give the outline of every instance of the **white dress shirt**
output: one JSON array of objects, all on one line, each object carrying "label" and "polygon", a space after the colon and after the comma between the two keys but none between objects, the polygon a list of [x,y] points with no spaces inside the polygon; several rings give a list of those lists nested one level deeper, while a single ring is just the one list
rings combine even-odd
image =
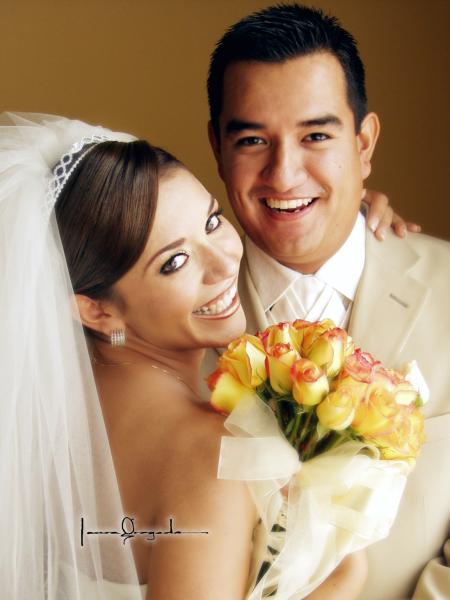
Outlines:
[{"label": "white dress shirt", "polygon": [[258,248],[247,236],[244,240],[249,270],[269,322],[292,321],[298,318],[313,321],[331,318],[339,327],[347,327],[353,302],[364,266],[365,258],[365,219],[359,212],[354,226],[348,238],[333,256],[312,275],[305,275],[283,265]]}]

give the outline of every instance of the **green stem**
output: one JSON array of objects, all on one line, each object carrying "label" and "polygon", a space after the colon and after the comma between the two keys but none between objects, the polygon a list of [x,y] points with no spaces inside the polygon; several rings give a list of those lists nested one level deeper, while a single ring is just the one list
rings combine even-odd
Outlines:
[{"label": "green stem", "polygon": [[353,438],[347,434],[348,435],[342,435],[338,432],[334,432],[329,438],[326,444],[323,449],[323,452],[331,450],[338,447]]},{"label": "green stem", "polygon": [[288,440],[291,444],[291,445],[295,446],[295,442],[301,422],[303,414],[303,413],[299,411],[296,415],[294,419],[294,425],[291,433],[288,438]]},{"label": "green stem", "polygon": [[310,424],[313,413],[313,410],[309,410],[304,424],[300,435],[299,441],[300,445],[310,433]]}]

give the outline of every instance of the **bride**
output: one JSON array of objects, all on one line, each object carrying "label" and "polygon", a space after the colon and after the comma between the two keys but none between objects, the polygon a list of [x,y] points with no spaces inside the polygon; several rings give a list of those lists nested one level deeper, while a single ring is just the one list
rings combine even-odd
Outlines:
[{"label": "bride", "polygon": [[[245,330],[245,319],[236,288],[242,246],[237,232],[221,215],[219,205],[192,174],[169,153],[130,136],[59,117],[43,115],[6,115],[0,126],[0,263],[2,422],[0,469],[4,529],[0,554],[0,579],[4,598],[105,598],[200,599],[235,600],[246,597],[252,553],[252,534],[259,517],[245,482],[216,479],[220,440],[226,434],[221,417],[199,401],[199,370],[205,347],[223,347]],[[364,555],[349,556],[309,598],[356,599],[366,576]]]}]

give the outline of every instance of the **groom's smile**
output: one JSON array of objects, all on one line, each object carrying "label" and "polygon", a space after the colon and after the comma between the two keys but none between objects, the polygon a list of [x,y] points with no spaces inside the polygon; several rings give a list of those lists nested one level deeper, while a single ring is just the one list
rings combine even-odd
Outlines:
[{"label": "groom's smile", "polygon": [[363,179],[371,170],[363,167],[362,155],[367,144],[364,133],[364,120],[360,134],[356,132],[353,112],[348,102],[345,76],[338,59],[326,52],[317,52],[278,63],[240,62],[230,64],[224,74],[222,111],[220,117],[220,140],[212,139],[221,176],[224,180],[232,207],[245,232],[261,249],[281,263],[303,272],[314,272],[342,245],[352,229],[360,206]]}]

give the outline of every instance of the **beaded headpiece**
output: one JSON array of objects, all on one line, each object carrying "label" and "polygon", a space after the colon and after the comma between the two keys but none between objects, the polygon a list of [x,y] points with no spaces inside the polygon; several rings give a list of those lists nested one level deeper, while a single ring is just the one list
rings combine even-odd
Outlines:
[{"label": "beaded headpiece", "polygon": [[46,203],[49,215],[54,207],[56,202],[68,180],[71,175],[80,163],[91,150],[99,143],[113,139],[106,135],[100,134],[96,134],[91,136],[86,136],[72,145],[68,152],[64,154],[53,169],[53,174],[48,184],[48,190],[46,196]]}]

